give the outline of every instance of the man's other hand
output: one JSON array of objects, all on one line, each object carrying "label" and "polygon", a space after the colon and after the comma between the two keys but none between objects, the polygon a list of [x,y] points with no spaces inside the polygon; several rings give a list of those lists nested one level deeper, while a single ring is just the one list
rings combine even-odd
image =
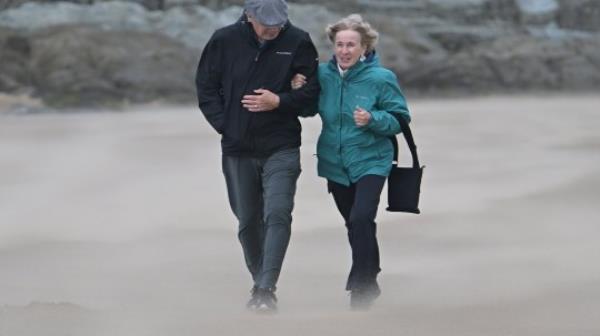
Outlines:
[{"label": "man's other hand", "polygon": [[247,109],[252,112],[261,112],[270,111],[275,109],[279,107],[280,100],[279,96],[266,89],[258,89],[253,91],[257,94],[255,95],[245,95],[242,100],[243,107]]}]

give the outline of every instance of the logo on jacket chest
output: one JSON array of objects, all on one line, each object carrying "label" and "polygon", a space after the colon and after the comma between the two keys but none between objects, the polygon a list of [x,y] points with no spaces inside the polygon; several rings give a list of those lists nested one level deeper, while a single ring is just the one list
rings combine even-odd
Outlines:
[{"label": "logo on jacket chest", "polygon": [[276,51],[277,56],[278,55],[291,56],[292,54],[292,52],[286,51]]},{"label": "logo on jacket chest", "polygon": [[360,105],[361,108],[370,109],[373,107],[376,97],[372,96],[367,96],[359,94],[355,94],[354,96],[353,94],[353,103],[359,105]]}]

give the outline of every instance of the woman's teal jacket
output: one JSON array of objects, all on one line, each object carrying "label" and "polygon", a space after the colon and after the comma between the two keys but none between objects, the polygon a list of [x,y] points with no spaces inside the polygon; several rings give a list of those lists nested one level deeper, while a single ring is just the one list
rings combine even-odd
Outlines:
[{"label": "woman's teal jacket", "polygon": [[[318,175],[343,185],[348,185],[369,174],[388,176],[391,170],[393,155],[393,147],[389,137],[401,132],[400,126],[393,113],[410,121],[410,117],[405,99],[398,85],[396,76],[391,71],[380,66],[377,56],[373,53],[370,57],[353,65],[342,77],[334,59],[327,63],[320,64],[318,74],[321,90],[318,108],[318,112],[322,120],[322,130],[317,144],[318,167]],[[368,125],[360,127],[355,124],[353,113],[358,106],[372,113]]]}]

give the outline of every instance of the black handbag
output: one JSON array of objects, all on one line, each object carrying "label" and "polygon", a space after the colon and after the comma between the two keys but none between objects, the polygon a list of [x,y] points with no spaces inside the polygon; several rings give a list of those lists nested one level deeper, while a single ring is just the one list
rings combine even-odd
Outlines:
[{"label": "black handbag", "polygon": [[420,166],[415,143],[408,122],[403,118],[398,115],[397,119],[399,122],[405,139],[409,147],[411,154],[413,163],[413,167],[398,167],[398,142],[396,136],[390,137],[394,148],[394,158],[391,172],[388,178],[388,206],[386,210],[392,212],[406,212],[420,214],[419,203],[421,182],[424,166]]}]

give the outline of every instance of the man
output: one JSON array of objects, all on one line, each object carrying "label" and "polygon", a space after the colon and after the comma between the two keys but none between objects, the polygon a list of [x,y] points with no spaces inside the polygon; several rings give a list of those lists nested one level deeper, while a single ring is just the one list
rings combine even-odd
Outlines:
[{"label": "man", "polygon": [[[301,170],[299,149],[301,127],[298,117],[306,106],[314,105],[318,99],[319,89],[316,73],[318,65],[317,52],[308,34],[289,23],[287,15],[287,3],[282,0],[245,0],[243,16],[235,23],[220,29],[215,32],[203,50],[196,75],[196,82],[199,106],[210,125],[222,136],[222,167],[225,177],[230,205],[239,222],[238,237],[243,249],[246,264],[254,282],[247,308],[263,311],[273,311],[277,310],[275,291],[282,264],[289,241],[296,183]],[[297,72],[307,77],[307,84],[298,90],[291,90],[291,79]]]}]

